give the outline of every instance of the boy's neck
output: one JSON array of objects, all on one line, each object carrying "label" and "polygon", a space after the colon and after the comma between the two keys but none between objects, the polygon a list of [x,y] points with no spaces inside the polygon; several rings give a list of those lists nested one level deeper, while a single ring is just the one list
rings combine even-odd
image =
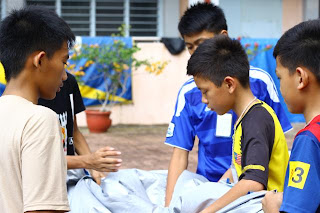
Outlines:
[{"label": "boy's neck", "polygon": [[316,96],[314,96],[313,100],[314,101],[308,104],[308,102],[305,106],[303,114],[305,118],[307,124],[311,122],[313,118],[320,114],[320,95]]},{"label": "boy's neck", "polygon": [[39,103],[38,102],[39,96],[38,88],[32,83],[32,79],[26,72],[22,71],[16,78],[11,78],[9,82],[7,83],[6,88],[3,94],[4,95],[14,95],[19,96],[35,104]]},{"label": "boy's neck", "polygon": [[250,108],[255,102],[256,98],[255,97],[252,93],[250,89],[251,88],[241,88],[241,90],[237,92],[237,93],[234,106],[233,109],[234,111],[237,115],[240,120],[241,118]]},{"label": "boy's neck", "polygon": [[307,124],[311,122],[313,118],[320,114],[320,84],[316,83],[309,83],[308,88],[305,89],[305,91],[303,91],[303,94],[300,94],[300,99],[299,99],[301,103],[300,102],[302,109],[302,114],[303,114]]}]

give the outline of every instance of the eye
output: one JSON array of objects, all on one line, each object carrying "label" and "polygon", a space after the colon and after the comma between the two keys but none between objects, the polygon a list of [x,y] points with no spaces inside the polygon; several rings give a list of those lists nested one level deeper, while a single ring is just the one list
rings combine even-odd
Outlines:
[{"label": "eye", "polygon": [[193,46],[188,46],[187,44],[187,49],[190,50],[194,49],[193,48]]}]

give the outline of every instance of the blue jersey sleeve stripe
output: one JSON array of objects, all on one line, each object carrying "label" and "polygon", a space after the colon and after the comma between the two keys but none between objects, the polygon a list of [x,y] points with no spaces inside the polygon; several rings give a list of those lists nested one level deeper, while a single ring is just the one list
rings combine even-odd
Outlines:
[{"label": "blue jersey sleeve stripe", "polygon": [[274,83],[272,79],[269,75],[264,72],[259,71],[255,69],[250,69],[249,76],[252,78],[259,79],[263,81],[267,86],[267,90],[272,101],[275,102],[280,102],[278,95],[278,93],[274,86]]},{"label": "blue jersey sleeve stripe", "polygon": [[270,81],[271,81],[272,86],[273,85],[275,92],[276,90],[277,95],[279,95],[278,92],[277,88],[275,87],[275,83],[271,75],[266,71],[260,68],[254,67],[255,66],[250,66],[250,70],[255,70],[263,73],[268,76]]},{"label": "blue jersey sleeve stripe", "polygon": [[176,107],[175,116],[178,117],[179,117],[181,112],[184,108],[186,103],[185,96],[186,93],[190,91],[196,87],[196,85],[193,79],[189,83],[184,85],[181,89],[178,95],[177,105]]},{"label": "blue jersey sleeve stripe", "polygon": [[165,142],[164,144],[168,145],[172,147],[177,148],[190,152],[191,150],[185,148],[175,145],[172,144],[166,141]]}]

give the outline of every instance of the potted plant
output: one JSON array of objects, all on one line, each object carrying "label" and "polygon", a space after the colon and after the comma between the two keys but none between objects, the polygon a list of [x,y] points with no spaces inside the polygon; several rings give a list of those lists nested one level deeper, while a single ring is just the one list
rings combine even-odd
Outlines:
[{"label": "potted plant", "polygon": [[135,55],[140,49],[135,43],[129,44],[125,42],[124,33],[124,28],[123,24],[119,29],[121,34],[111,36],[111,42],[99,45],[95,44],[88,45],[86,44],[79,46],[75,45],[70,58],[71,62],[67,68],[68,71],[76,76],[80,86],[80,90],[92,82],[102,83],[105,92],[97,92],[95,98],[99,100],[100,104],[99,110],[86,110],[86,114],[88,127],[91,132],[105,132],[110,127],[111,123],[109,117],[111,113],[111,107],[117,103],[127,94],[131,79],[131,69],[134,70],[141,66],[145,66],[145,70],[151,73],[160,74],[168,63],[167,61],[161,63],[160,61],[152,63],[148,60],[140,60],[135,57]]}]

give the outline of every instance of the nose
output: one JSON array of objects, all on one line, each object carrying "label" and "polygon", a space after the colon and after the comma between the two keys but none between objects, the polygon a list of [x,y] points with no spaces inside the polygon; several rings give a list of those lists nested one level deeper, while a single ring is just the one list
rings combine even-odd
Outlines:
[{"label": "nose", "polygon": [[203,96],[202,97],[202,101],[204,104],[208,104],[208,100]]},{"label": "nose", "polygon": [[62,80],[65,81],[66,81],[68,77],[66,72],[64,68],[62,75]]}]

